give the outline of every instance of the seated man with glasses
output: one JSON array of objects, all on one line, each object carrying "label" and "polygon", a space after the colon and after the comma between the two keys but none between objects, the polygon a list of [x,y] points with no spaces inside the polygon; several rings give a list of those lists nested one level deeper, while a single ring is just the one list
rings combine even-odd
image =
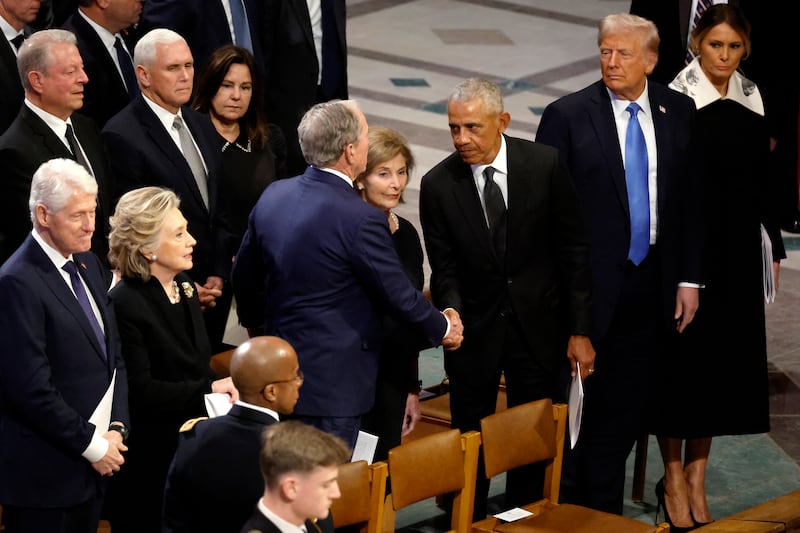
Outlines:
[{"label": "seated man with glasses", "polygon": [[188,421],[181,427],[178,447],[168,474],[164,498],[164,532],[221,533],[237,533],[252,512],[253,504],[263,492],[263,480],[259,468],[259,455],[263,430],[278,421],[278,416],[291,414],[298,399],[303,379],[295,351],[289,343],[277,337],[254,337],[238,347],[232,356],[230,367],[232,379],[241,397],[226,415],[210,419],[201,418]]}]

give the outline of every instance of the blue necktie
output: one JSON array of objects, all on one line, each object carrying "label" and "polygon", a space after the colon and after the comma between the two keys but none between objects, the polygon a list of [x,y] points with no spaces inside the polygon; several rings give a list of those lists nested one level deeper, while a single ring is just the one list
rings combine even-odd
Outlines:
[{"label": "blue necktie", "polygon": [[79,304],[91,326],[102,349],[103,355],[106,356],[106,344],[104,334],[92,309],[89,299],[79,275],[76,264],[72,261],[68,261],[61,267],[69,274],[72,287]]},{"label": "blue necktie", "polygon": [[243,3],[243,0],[230,0],[229,2],[233,27],[235,35],[235,45],[246,49],[252,53],[253,49],[249,27]]},{"label": "blue necktie", "polygon": [[637,117],[640,106],[632,102],[626,109],[630,114],[626,133],[625,154],[625,170],[631,226],[631,236],[628,257],[635,265],[639,265],[649,253],[650,215],[648,181],[648,162],[647,149],[644,136]]},{"label": "blue necktie", "polygon": [[128,52],[124,47],[121,39],[118,35],[115,39],[114,46],[125,86],[130,100],[134,99],[140,92],[136,75],[132,60]]}]

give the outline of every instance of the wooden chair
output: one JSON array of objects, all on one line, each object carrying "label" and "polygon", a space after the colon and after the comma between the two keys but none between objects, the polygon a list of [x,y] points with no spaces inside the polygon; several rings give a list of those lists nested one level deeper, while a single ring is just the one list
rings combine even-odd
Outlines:
[{"label": "wooden chair", "polygon": [[771,522],[731,520],[727,519],[717,520],[703,527],[693,530],[702,533],[779,533],[789,531],[797,531],[784,529],[783,524]]},{"label": "wooden chair", "polygon": [[[480,434],[474,431],[463,434],[454,429],[431,435],[403,444],[390,450],[388,459],[392,493],[387,499],[387,506],[396,511],[417,502],[443,494],[454,493],[451,527],[456,533],[469,533],[472,519]],[[394,531],[394,522],[386,520],[384,531],[390,533]]]},{"label": "wooden chair", "polygon": [[386,484],[388,473],[388,465],[384,462],[377,462],[369,466],[366,461],[357,461],[339,465],[338,481],[341,497],[333,501],[331,508],[335,528],[340,528],[345,526],[358,525],[360,533],[378,533],[382,527]]},{"label": "wooden chair", "polygon": [[[800,490],[796,490],[787,494],[727,517],[727,521],[737,521],[751,523],[757,522],[777,524],[782,528],[776,531],[796,532],[800,532]],[[704,526],[701,530],[705,531],[708,526]]]},{"label": "wooden chair", "polygon": [[213,355],[210,360],[210,368],[221,378],[230,377],[230,362],[235,349],[230,349]]},{"label": "wooden chair", "polygon": [[510,533],[535,528],[542,531],[569,531],[575,533],[627,533],[666,532],[670,529],[666,523],[655,527],[639,521],[570,504],[558,504],[567,414],[567,406],[561,404],[553,405],[549,398],[514,407],[487,417],[481,421],[481,434],[486,476],[491,477],[517,467],[540,462],[545,462],[544,499],[523,507],[532,512],[533,516],[502,525],[494,516],[472,524],[475,530]]}]

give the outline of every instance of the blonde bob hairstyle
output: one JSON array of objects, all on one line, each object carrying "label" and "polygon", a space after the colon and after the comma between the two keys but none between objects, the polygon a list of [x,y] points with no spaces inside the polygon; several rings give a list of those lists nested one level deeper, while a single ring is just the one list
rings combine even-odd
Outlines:
[{"label": "blonde bob hairstyle", "polygon": [[[363,190],[366,177],[373,173],[379,166],[400,155],[404,158],[407,175],[407,186],[412,171],[415,165],[415,161],[406,139],[399,131],[380,126],[369,127],[368,135],[369,144],[366,170],[355,179],[354,184],[359,191]],[[401,193],[400,202],[404,202]]]},{"label": "blonde bob hairstyle", "polygon": [[155,250],[167,216],[171,210],[180,206],[180,201],[176,194],[170,190],[158,187],[144,187],[127,192],[119,199],[114,214],[110,219],[111,232],[109,238],[109,260],[111,265],[118,270],[123,278],[139,278],[146,282],[151,277],[150,262],[144,253],[145,249],[152,254]]}]

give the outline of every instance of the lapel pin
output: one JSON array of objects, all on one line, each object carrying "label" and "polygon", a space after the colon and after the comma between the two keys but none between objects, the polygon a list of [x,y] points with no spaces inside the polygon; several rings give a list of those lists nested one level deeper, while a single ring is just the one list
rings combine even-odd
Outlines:
[{"label": "lapel pin", "polygon": [[85,264],[86,263],[82,263],[80,264],[82,268],[82,269],[86,270],[87,268]]},{"label": "lapel pin", "polygon": [[666,110],[664,106],[663,105],[659,105],[659,110],[662,114],[666,114]]}]

